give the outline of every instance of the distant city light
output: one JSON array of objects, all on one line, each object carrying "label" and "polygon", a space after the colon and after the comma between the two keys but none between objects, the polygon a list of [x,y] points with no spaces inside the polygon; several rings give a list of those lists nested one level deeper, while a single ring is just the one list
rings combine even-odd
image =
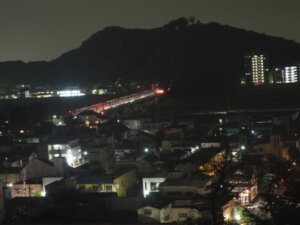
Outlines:
[{"label": "distant city light", "polygon": [[120,123],[120,119],[118,119],[117,122]]},{"label": "distant city light", "polygon": [[221,117],[219,120],[220,125],[221,124],[223,123],[223,119]]},{"label": "distant city light", "polygon": [[44,191],[42,191],[41,194],[41,196],[45,197],[46,196],[46,192]]},{"label": "distant city light", "polygon": [[145,152],[147,153],[149,150],[148,148],[145,148],[144,151]]},{"label": "distant city light", "polygon": [[253,130],[251,130],[251,134],[255,134],[255,131]]},{"label": "distant city light", "polygon": [[52,118],[55,119],[58,117],[55,115],[53,115]]},{"label": "distant city light", "polygon": [[20,130],[20,132],[22,135],[25,131],[24,130]]},{"label": "distant city light", "polygon": [[80,96],[84,96],[85,94],[80,91],[82,90],[64,90],[60,91],[57,91],[57,95],[60,97],[73,97]]},{"label": "distant city light", "polygon": [[240,149],[241,147],[241,150],[245,150],[246,149],[245,145],[241,145]]},{"label": "distant city light", "polygon": [[156,89],[155,92],[155,94],[160,95],[164,94],[164,90],[162,89]]},{"label": "distant city light", "polygon": [[89,153],[86,151],[82,153],[85,155],[87,155]]},{"label": "distant city light", "polygon": [[12,187],[14,185],[12,183],[8,183],[7,186],[8,187]]}]

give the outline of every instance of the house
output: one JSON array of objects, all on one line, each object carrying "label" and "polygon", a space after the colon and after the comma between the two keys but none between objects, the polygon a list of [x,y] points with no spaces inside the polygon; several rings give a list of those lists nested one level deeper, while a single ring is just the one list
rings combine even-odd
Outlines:
[{"label": "house", "polygon": [[135,130],[141,130],[144,123],[150,120],[148,119],[129,119],[127,120],[123,120],[122,123],[127,127],[130,129]]},{"label": "house", "polygon": [[82,151],[81,152],[81,147],[79,143],[79,139],[74,138],[70,137],[53,137],[49,139],[48,140],[48,159],[51,160],[54,158],[58,157],[62,157],[66,158],[66,160],[69,166],[75,167],[81,165],[84,157]]},{"label": "house", "polygon": [[150,193],[156,192],[159,192],[159,185],[165,181],[167,176],[167,171],[163,170],[161,171],[159,171],[149,176],[143,178],[143,194],[145,199]]},{"label": "house", "polygon": [[33,179],[39,179],[45,177],[61,177],[62,175],[60,169],[55,167],[53,162],[47,160],[41,159],[36,158],[24,167],[21,172],[21,176],[22,180]]},{"label": "house", "polygon": [[277,135],[273,134],[275,135],[270,135],[256,142],[251,149],[251,152],[248,153],[251,155],[266,156],[273,155],[278,157],[282,157],[283,143],[280,135]]},{"label": "house", "polygon": [[151,204],[146,205],[138,209],[138,221],[144,223],[153,223],[157,222],[162,223],[174,223],[184,221],[187,219],[197,219],[203,216],[201,214],[200,212],[195,205],[189,203],[188,205],[177,203],[177,201],[170,202],[166,202],[162,201],[163,202],[158,202]]},{"label": "house", "polygon": [[22,197],[41,197],[45,196],[45,192],[43,190],[42,179],[28,179],[24,181],[20,181],[12,185],[11,189],[10,187],[10,192],[11,198]]},{"label": "house", "polygon": [[81,191],[86,192],[116,192],[119,197],[125,197],[131,194],[132,190],[136,183],[136,169],[127,169],[129,170],[124,170],[114,174],[98,174],[94,173],[84,174],[80,175],[75,178],[76,182],[76,188]]},{"label": "house", "polygon": [[119,144],[115,146],[115,159],[116,163],[135,163],[137,154],[136,151],[137,153],[135,146],[132,142],[128,141],[125,141],[121,144]]},{"label": "house", "polygon": [[156,222],[163,223],[168,223],[170,219],[171,203],[167,202],[156,202],[158,203],[147,205],[142,207],[137,210],[138,216],[138,221],[144,223],[158,223]]},{"label": "house", "polygon": [[198,171],[200,168],[201,170],[200,166],[203,166],[219,154],[221,150],[218,148],[209,148],[205,149],[202,149],[198,151],[197,151],[188,158],[180,161],[180,163],[179,161],[175,167],[175,170],[180,171],[184,173],[190,173]]},{"label": "house", "polygon": [[136,165],[137,169],[138,176],[147,176],[156,172],[162,169],[170,167],[169,166],[170,160],[163,156],[163,155],[150,154],[137,159]]},{"label": "house", "polygon": [[205,175],[203,175],[199,173],[193,173],[195,174],[190,174],[181,178],[177,179],[167,178],[165,182],[161,183],[159,186],[159,193],[164,197],[170,199],[195,198],[193,197],[200,196],[204,196],[210,193],[210,189],[208,188],[212,183],[212,178]]}]

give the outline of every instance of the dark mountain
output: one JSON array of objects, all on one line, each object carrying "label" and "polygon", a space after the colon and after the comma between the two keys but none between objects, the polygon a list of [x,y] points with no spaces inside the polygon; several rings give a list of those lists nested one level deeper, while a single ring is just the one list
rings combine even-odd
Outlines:
[{"label": "dark mountain", "polygon": [[92,35],[88,40],[84,41],[80,47],[66,53],[51,62],[38,62],[24,63],[19,61],[15,62],[6,62],[0,63],[0,78],[4,81],[21,82],[37,84],[75,84],[108,83],[120,79],[125,81],[136,80],[145,80],[152,81],[159,80],[165,83],[172,83],[177,91],[197,91],[201,90],[220,91],[229,90],[238,86],[243,73],[244,57],[245,53],[258,49],[265,53],[269,59],[269,65],[285,65],[300,60],[300,45],[294,42],[253,32],[213,23],[206,24],[190,22],[187,18],[180,18],[162,27],[148,30],[142,29],[127,29],[119,27],[109,27]]}]

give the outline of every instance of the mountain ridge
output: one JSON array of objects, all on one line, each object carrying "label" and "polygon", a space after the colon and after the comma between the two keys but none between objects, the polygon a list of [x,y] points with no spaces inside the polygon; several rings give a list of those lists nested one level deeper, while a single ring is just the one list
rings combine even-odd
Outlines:
[{"label": "mountain ridge", "polygon": [[207,91],[229,90],[238,86],[243,73],[244,55],[256,49],[261,50],[269,59],[269,66],[275,65],[279,66],[288,65],[300,61],[300,44],[293,41],[228,26],[212,22],[207,24],[192,22],[185,18],[179,18],[161,27],[149,29],[129,29],[116,26],[106,28],[93,34],[77,48],[67,52],[51,61],[42,61],[25,63],[21,61],[0,62],[0,78],[13,80],[11,82],[38,84],[80,84],[111,83],[117,80],[130,81],[134,80],[159,81],[166,84],[172,82],[178,90],[189,91],[196,89]]}]

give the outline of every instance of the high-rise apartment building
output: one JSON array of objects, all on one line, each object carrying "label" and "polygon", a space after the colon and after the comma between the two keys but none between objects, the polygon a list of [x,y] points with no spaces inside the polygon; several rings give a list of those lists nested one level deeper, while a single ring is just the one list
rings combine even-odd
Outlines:
[{"label": "high-rise apartment building", "polygon": [[266,59],[264,55],[260,54],[254,54],[250,55],[247,55],[245,58],[245,71],[246,79],[247,83],[251,83],[255,85],[260,85],[265,83],[266,81]]},{"label": "high-rise apartment building", "polygon": [[295,83],[299,81],[299,74],[298,67],[296,66],[286,66],[288,67],[284,67],[282,71],[283,83]]}]

